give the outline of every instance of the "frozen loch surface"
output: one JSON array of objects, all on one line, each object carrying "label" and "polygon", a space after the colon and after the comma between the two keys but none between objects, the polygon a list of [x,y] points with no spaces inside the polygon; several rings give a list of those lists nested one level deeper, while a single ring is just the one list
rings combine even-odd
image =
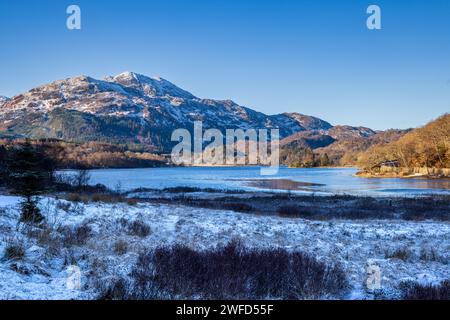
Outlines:
[{"label": "frozen loch surface", "polygon": [[[44,198],[40,205],[52,228],[68,226],[89,226],[91,231],[83,244],[58,243],[30,236],[30,231],[23,228],[16,232],[18,219],[17,198],[1,196],[0,201],[0,228],[1,232],[0,249],[2,255],[11,238],[21,239],[26,255],[19,261],[0,260],[0,299],[87,299],[96,297],[95,282],[104,281],[121,275],[127,276],[140,251],[158,246],[179,243],[198,249],[214,247],[236,238],[241,239],[245,245],[255,247],[280,247],[308,252],[320,260],[341,263],[352,285],[346,297],[350,299],[374,298],[365,286],[367,264],[375,264],[380,267],[383,292],[389,297],[395,298],[399,295],[397,287],[400,281],[410,279],[426,282],[436,282],[450,278],[450,224],[442,222],[366,221],[311,221],[241,214],[229,211],[197,209],[180,206],[149,204],[144,203],[133,206],[125,204],[76,204]],[[140,219],[150,226],[152,232],[144,238],[127,234],[120,225],[124,220],[129,221]],[[81,270],[81,290],[67,288],[67,267],[75,263]],[[118,240],[128,243],[128,251],[120,256],[114,248]],[[402,260],[394,253],[398,250],[408,250],[409,256]],[[57,230],[52,232],[56,240],[58,235]],[[431,252],[435,253],[432,259],[427,258]]]},{"label": "frozen loch surface", "polygon": [[[271,176],[261,176],[260,167],[177,167],[172,168],[122,169],[91,170],[91,184],[101,183],[114,190],[119,185],[123,192],[142,187],[147,188],[160,189],[184,186],[191,187],[235,190],[258,191],[268,190],[282,192],[288,190],[292,192],[326,194],[344,194],[374,196],[414,196],[428,194],[445,194],[450,195],[450,179],[437,180],[420,178],[414,179],[369,179],[353,176],[358,170],[350,168],[330,168],[292,169],[280,166],[278,174]],[[255,182],[266,180],[277,180],[285,183],[277,183],[275,188],[273,184]],[[295,184],[301,185],[296,189]]]}]

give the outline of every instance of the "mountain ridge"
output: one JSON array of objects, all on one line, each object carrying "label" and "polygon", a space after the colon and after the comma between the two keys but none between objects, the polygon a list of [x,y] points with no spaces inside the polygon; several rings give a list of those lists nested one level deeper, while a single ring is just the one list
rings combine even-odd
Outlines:
[{"label": "mountain ridge", "polygon": [[231,100],[220,100],[200,98],[168,81],[160,77],[150,77],[132,72],[124,72],[114,76],[108,76],[101,80],[84,75],[55,81],[42,85],[3,101],[0,105],[0,136],[43,138],[54,138],[73,141],[88,141],[92,140],[119,143],[144,145],[153,151],[168,152],[173,144],[170,140],[172,131],[179,128],[191,130],[195,121],[203,121],[203,128],[232,129],[268,129],[279,128],[281,138],[286,138],[299,132],[312,131],[321,134],[340,135],[344,131],[348,134],[372,135],[374,131],[367,128],[345,127],[341,129],[321,119],[299,113],[284,113],[273,115],[268,115],[238,104]]}]

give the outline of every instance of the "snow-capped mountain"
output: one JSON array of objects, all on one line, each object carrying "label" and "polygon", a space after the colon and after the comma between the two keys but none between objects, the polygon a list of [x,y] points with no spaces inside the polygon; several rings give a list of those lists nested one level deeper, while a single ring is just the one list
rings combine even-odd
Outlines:
[{"label": "snow-capped mountain", "polygon": [[344,126],[336,126],[328,130],[328,134],[332,137],[337,140],[345,139],[358,138],[365,138],[370,137],[376,134],[376,131],[373,130],[369,128],[363,127],[356,127],[348,126],[342,125]]},{"label": "snow-capped mountain", "polygon": [[0,94],[0,106],[1,108],[2,104],[6,103],[9,99],[8,97],[2,96]]},{"label": "snow-capped mountain", "polygon": [[194,121],[199,120],[203,121],[204,128],[216,128],[220,130],[240,128],[244,129],[279,128],[282,137],[286,137],[298,132],[311,130],[326,131],[334,128],[331,124],[320,119],[295,113],[287,113],[269,116],[237,104],[230,100],[216,100],[199,98],[164,79],[157,77],[153,78],[131,72],[127,72],[100,80],[85,76],[80,76],[57,81],[38,87],[0,103],[0,136],[26,136],[36,138],[58,138],[67,140],[84,141],[97,140],[118,143],[142,144],[159,151],[169,151],[173,144],[170,140],[172,131],[178,128],[192,129]]}]

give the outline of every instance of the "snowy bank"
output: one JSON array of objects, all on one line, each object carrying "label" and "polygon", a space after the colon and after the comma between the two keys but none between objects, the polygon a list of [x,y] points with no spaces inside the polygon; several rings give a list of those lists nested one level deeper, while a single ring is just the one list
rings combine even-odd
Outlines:
[{"label": "snowy bank", "polygon": [[[13,239],[22,241],[26,254],[21,261],[0,260],[0,299],[91,299],[97,297],[96,284],[111,278],[122,276],[126,277],[140,252],[163,245],[181,243],[196,249],[205,249],[225,244],[238,237],[247,247],[281,247],[290,250],[299,250],[312,254],[320,260],[342,264],[352,287],[347,299],[370,299],[374,297],[372,292],[366,288],[366,269],[368,265],[376,265],[380,267],[383,298],[398,298],[398,283],[406,279],[437,283],[444,279],[450,279],[450,225],[445,222],[414,222],[383,220],[348,221],[342,220],[316,221],[244,214],[228,211],[193,208],[177,205],[163,205],[142,203],[132,206],[125,204],[79,204],[48,198],[41,199],[40,206],[47,219],[48,227],[43,230],[18,225],[18,198],[1,196],[0,201],[0,251],[2,255],[6,247]],[[68,268],[73,265],[79,266],[81,273],[81,285],[80,290],[67,287]],[[149,227],[149,232],[139,233],[129,231],[134,220]],[[71,227],[79,231],[70,234]]]}]

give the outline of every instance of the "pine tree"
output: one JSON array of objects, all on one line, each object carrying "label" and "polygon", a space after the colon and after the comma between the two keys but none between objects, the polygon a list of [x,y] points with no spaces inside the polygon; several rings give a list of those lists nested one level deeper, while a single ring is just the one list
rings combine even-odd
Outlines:
[{"label": "pine tree", "polygon": [[14,194],[25,197],[21,204],[21,221],[26,222],[41,223],[44,219],[37,205],[37,196],[48,190],[53,180],[53,163],[40,151],[28,141],[14,146],[9,150],[6,161],[7,179],[8,186]]},{"label": "pine tree", "polygon": [[7,176],[6,167],[6,162],[7,152],[6,148],[2,145],[0,145],[0,186],[1,186],[5,185]]}]

